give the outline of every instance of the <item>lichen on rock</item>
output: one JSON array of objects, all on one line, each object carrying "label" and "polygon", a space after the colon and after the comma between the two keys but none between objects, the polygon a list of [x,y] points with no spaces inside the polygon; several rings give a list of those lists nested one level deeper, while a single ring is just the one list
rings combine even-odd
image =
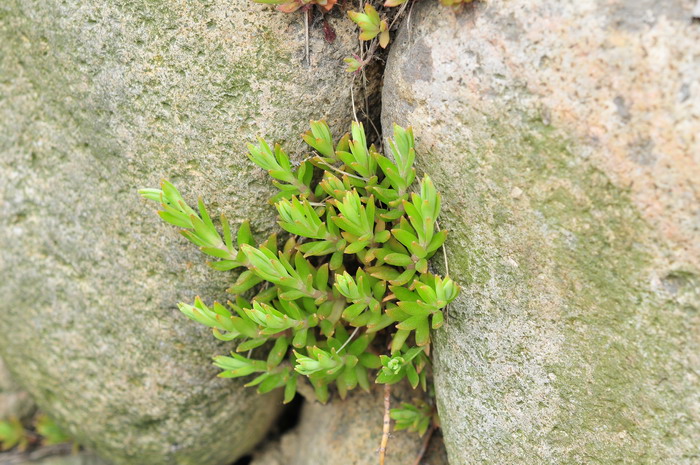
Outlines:
[{"label": "lichen on rock", "polygon": [[311,31],[309,64],[305,60],[305,38],[302,16],[277,14],[247,0],[198,2],[164,1],[117,2],[98,0],[76,2],[11,0],[0,5],[0,210],[0,294],[0,354],[40,406],[75,438],[117,464],[226,464],[248,451],[263,437],[280,409],[278,394],[263,398],[236,381],[217,379],[211,356],[229,351],[176,310],[177,301],[191,301],[196,294],[222,300],[233,277],[206,268],[205,259],[157,219],[136,193],[139,186],[156,185],[162,179],[187,180],[186,199],[194,201],[199,193],[237,224],[249,218],[258,234],[274,228],[274,218],[266,202],[271,194],[264,176],[247,160],[245,145],[259,135],[282,142],[293,154],[300,145],[298,136],[311,119],[325,118],[337,133],[349,126],[352,116],[350,89],[352,78],[342,70],[342,58],[353,53],[357,41],[348,21],[328,18],[337,35],[333,44],[325,42],[318,24]]},{"label": "lichen on rock", "polygon": [[[415,6],[410,24],[404,24],[388,60],[383,93],[383,128],[387,133],[393,123],[414,125],[419,163],[443,193],[444,208],[441,223],[451,231],[447,244],[450,274],[465,290],[452,307],[445,327],[436,333],[435,372],[438,403],[451,465],[486,463],[691,463],[700,442],[700,361],[699,224],[697,211],[700,162],[698,95],[698,29],[690,26],[688,5],[623,1],[605,2],[494,1],[469,7],[456,14],[426,3]],[[644,9],[634,29],[624,11]]]}]

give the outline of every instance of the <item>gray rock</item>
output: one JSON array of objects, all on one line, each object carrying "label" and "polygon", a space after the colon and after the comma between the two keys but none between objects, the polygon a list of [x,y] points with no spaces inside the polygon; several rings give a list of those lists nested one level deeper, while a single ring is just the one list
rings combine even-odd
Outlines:
[{"label": "gray rock", "polygon": [[0,420],[6,420],[14,417],[23,421],[28,419],[32,416],[36,409],[35,403],[29,394],[16,383],[5,366],[4,362],[0,358]]},{"label": "gray rock", "polygon": [[[345,400],[335,398],[325,406],[315,402],[308,402],[304,404],[299,425],[276,442],[270,443],[256,456],[251,465],[317,465],[326,464],[359,465],[376,465],[379,459],[378,450],[382,439],[384,406],[383,401],[383,386],[376,386],[370,394],[358,390],[351,392]],[[414,463],[424,441],[418,434],[405,431],[392,431],[387,447],[386,458],[386,465],[409,465]],[[421,463],[423,465],[447,465],[447,457],[441,434],[437,432],[432,438]],[[421,398],[421,391],[414,391],[402,385],[393,385],[392,390],[392,408],[396,408],[403,402],[412,402],[414,397]]]},{"label": "gray rock", "polygon": [[637,463],[692,464],[700,459],[700,137],[700,29],[690,22],[692,2],[495,0],[466,7],[458,14],[428,1],[417,4],[390,52],[383,89],[383,129],[389,133],[392,122],[415,126],[419,171],[429,173],[443,194],[442,226],[452,230],[447,243],[450,274],[464,286],[462,296],[451,306],[449,320],[435,338],[436,390],[451,465],[479,463]]},{"label": "gray rock", "polygon": [[221,298],[233,275],[208,270],[203,256],[154,214],[154,207],[136,196],[139,187],[155,187],[163,177],[172,180],[192,203],[200,193],[216,213],[226,212],[235,224],[249,218],[258,234],[273,228],[274,209],[266,203],[271,192],[267,175],[247,161],[245,145],[259,135],[285,143],[292,154],[302,146],[299,137],[311,119],[326,118],[336,134],[346,130],[351,120],[350,75],[343,70],[342,58],[351,55],[358,43],[352,23],[337,16],[329,19],[338,36],[332,45],[324,41],[321,22],[311,26],[310,65],[305,64],[303,16],[285,15],[246,0],[219,0],[200,2],[9,0],[0,5],[0,293],[0,352],[18,381],[29,390],[43,409],[80,442],[118,464],[225,464],[248,451],[265,433],[279,411],[278,394],[262,398],[239,382],[219,379],[209,357],[232,349],[215,341],[207,330],[181,316],[174,305],[200,294],[208,301]]}]

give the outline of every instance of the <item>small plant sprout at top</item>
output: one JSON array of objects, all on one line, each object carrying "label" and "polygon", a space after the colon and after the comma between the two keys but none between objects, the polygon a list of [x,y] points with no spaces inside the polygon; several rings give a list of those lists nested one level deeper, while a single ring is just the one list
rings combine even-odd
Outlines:
[{"label": "small plant sprout at top", "polygon": [[[164,181],[159,189],[141,189],[140,195],[161,205],[160,218],[180,228],[182,235],[212,259],[210,266],[219,271],[240,270],[230,288],[231,298],[227,303],[207,303],[198,297],[191,303],[179,303],[179,310],[189,318],[211,328],[216,338],[236,344],[231,354],[214,357],[214,364],[221,369],[219,376],[231,378],[250,377],[247,386],[255,386],[261,394],[283,387],[285,403],[292,400],[302,377],[309,381],[318,401],[325,403],[334,390],[342,399],[355,387],[368,391],[373,383],[390,385],[406,379],[412,387],[426,390],[432,329],[438,329],[444,322],[443,310],[460,292],[450,277],[431,273],[428,261],[441,247],[448,233],[435,227],[440,210],[440,196],[428,175],[416,183],[414,140],[412,130],[394,126],[394,139],[389,141],[390,156],[381,155],[373,145],[368,147],[363,126],[353,122],[351,132],[334,142],[326,122],[316,120],[302,137],[314,153],[295,167],[280,145],[271,146],[262,139],[248,146],[250,160],[267,172],[278,191],[271,200],[278,212],[283,241],[274,234],[257,244],[247,221],[241,224],[235,234],[227,218],[222,215],[217,226],[200,198],[196,209],[189,206],[172,183]],[[405,406],[392,412],[400,427],[425,433],[431,414],[429,409]]]},{"label": "small plant sprout at top", "polygon": [[[343,59],[347,65],[346,70],[350,72],[358,72],[374,59],[374,54],[378,46],[385,49],[390,41],[390,32],[397,28],[409,5],[416,0],[385,0],[387,1],[360,2],[360,11],[347,11],[349,17],[360,28],[359,41],[370,43],[367,48],[361,47],[360,54],[353,57]],[[285,13],[303,12],[308,41],[308,30],[314,5],[324,15],[331,11],[336,5],[345,11],[347,7],[345,3],[334,0],[252,0],[256,3],[274,5],[278,11]],[[464,5],[472,2],[474,0],[438,0],[443,5],[458,10]],[[328,23],[324,21],[325,27],[330,28]],[[307,44],[307,61],[308,59],[308,42]],[[391,11],[397,7],[396,11]]]}]

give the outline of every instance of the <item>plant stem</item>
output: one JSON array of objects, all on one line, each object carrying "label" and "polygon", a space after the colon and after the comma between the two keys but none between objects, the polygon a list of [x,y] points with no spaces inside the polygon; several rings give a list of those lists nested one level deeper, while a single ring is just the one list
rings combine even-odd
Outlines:
[{"label": "plant stem", "polygon": [[382,439],[380,444],[379,453],[379,464],[384,465],[385,461],[386,449],[388,443],[390,432],[390,417],[391,395],[391,385],[385,383],[384,388],[384,408],[383,431]]},{"label": "plant stem", "polygon": [[393,30],[392,29],[397,20],[401,17],[409,3],[414,3],[412,2],[408,2],[408,1],[401,5],[401,6],[398,12],[394,17],[390,25],[389,26],[389,30]]},{"label": "plant stem", "polygon": [[[447,255],[446,244],[443,244],[441,248],[443,254],[445,265],[445,276],[449,278],[449,265]],[[446,324],[449,319],[449,304],[444,307],[445,320]],[[436,218],[435,224],[438,231],[442,230],[441,229],[439,223]]]},{"label": "plant stem", "polygon": [[379,43],[377,39],[373,39],[367,52],[362,58],[363,66],[363,71],[364,69],[364,65],[368,64],[371,60],[373,57]]},{"label": "plant stem", "polygon": [[327,167],[330,168],[335,171],[353,178],[367,182],[369,181],[369,180],[360,176],[357,176],[349,173],[333,166],[329,164],[326,164]]},{"label": "plant stem", "polygon": [[353,79],[350,87],[352,108],[354,120],[357,122],[359,122],[357,117],[355,101],[354,96],[354,91],[355,77],[357,76],[353,76]]},{"label": "plant stem", "polygon": [[338,353],[344,349],[351,341],[357,333],[360,328],[358,327],[355,328],[355,329],[349,337],[341,347],[335,352]]},{"label": "plant stem", "polygon": [[[445,275],[449,277],[449,265],[447,257],[446,245],[444,243],[441,248],[442,248],[443,255],[445,264]],[[435,223],[438,232],[442,230],[441,229],[440,226],[436,218]]]}]

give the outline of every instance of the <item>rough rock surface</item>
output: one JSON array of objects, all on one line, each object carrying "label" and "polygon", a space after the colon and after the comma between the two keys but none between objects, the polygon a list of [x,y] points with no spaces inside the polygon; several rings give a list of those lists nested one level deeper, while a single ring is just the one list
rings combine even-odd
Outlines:
[{"label": "rough rock surface", "polygon": [[183,1],[13,0],[0,2],[0,298],[0,352],[18,381],[25,385],[42,408],[79,440],[118,464],[227,464],[253,446],[264,434],[278,411],[277,395],[264,399],[238,382],[218,379],[209,358],[230,348],[215,342],[207,330],[189,321],[174,306],[199,294],[208,299],[221,298],[230,276],[207,269],[204,258],[171,227],[161,224],[152,206],[138,198],[136,188],[156,186],[162,177],[174,181],[192,203],[200,193],[217,212],[225,211],[235,223],[250,218],[257,232],[271,229],[275,212],[266,202],[270,194],[267,177],[247,160],[245,146],[258,135],[286,143],[291,152],[301,147],[299,136],[311,119],[327,118],[335,132],[346,131],[351,120],[350,77],[343,69],[342,57],[351,55],[358,43],[351,22],[336,16],[329,19],[338,37],[332,45],[324,41],[321,22],[311,26],[310,65],[306,65],[302,16],[285,15],[246,0]]},{"label": "rough rock surface", "polygon": [[24,420],[29,418],[34,412],[36,408],[33,400],[28,393],[23,389],[13,380],[2,359],[0,359],[0,420],[5,420],[14,417]]},{"label": "rough rock surface", "polygon": [[700,26],[690,23],[692,2],[620,0],[605,1],[493,0],[455,13],[427,1],[415,5],[409,25],[404,24],[389,56],[383,92],[383,129],[389,133],[391,122],[414,125],[420,170],[430,174],[444,195],[442,225],[452,231],[447,244],[450,274],[463,284],[463,294],[450,310],[450,319],[436,337],[436,390],[451,465],[479,463],[645,463],[688,464],[700,461],[700,82]]},{"label": "rough rock surface", "polygon": [[[277,442],[269,444],[253,461],[251,465],[319,465],[323,464],[362,465],[376,465],[378,461],[378,451],[382,436],[383,420],[383,387],[377,385],[371,394],[358,391],[352,392],[346,400],[334,399],[325,406],[316,402],[306,402],[303,406],[300,422],[295,429],[285,435]],[[392,432],[387,446],[386,465],[408,465],[413,464],[424,442],[417,434],[404,431]],[[441,434],[437,432],[432,438],[421,465],[447,465],[447,458]],[[396,384],[392,389],[392,408],[398,407],[403,402],[411,401],[418,392]]]}]

